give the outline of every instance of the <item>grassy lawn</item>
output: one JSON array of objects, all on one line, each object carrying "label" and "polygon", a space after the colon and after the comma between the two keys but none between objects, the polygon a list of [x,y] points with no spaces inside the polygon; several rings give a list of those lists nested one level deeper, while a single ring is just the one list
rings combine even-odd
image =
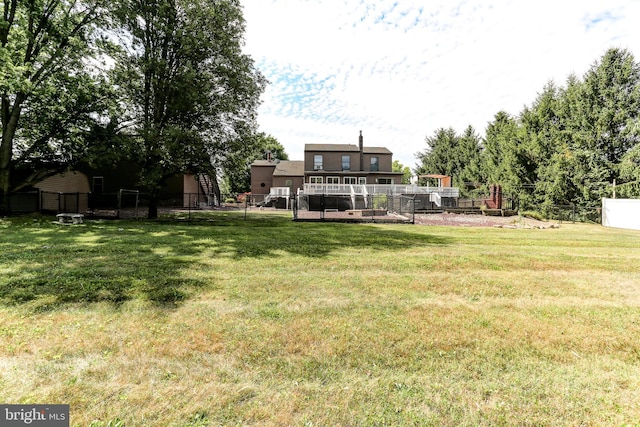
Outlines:
[{"label": "grassy lawn", "polygon": [[293,425],[297,426],[476,425],[639,425],[640,411],[640,232],[566,223],[558,229],[534,230],[428,226],[296,223],[284,215],[230,212],[205,215],[195,221],[88,221],[78,226],[56,225],[51,218],[12,218],[0,220],[0,403],[70,403],[72,426],[119,426]]}]

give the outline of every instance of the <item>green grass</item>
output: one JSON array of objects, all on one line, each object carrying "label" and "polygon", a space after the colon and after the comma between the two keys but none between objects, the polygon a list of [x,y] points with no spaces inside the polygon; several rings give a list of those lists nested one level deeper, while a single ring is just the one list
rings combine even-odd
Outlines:
[{"label": "green grass", "polygon": [[640,411],[640,232],[566,223],[559,229],[531,230],[400,225],[294,223],[286,215],[229,212],[197,215],[195,221],[90,221],[78,226],[59,226],[48,217],[0,219],[0,403],[69,403],[72,426],[347,425],[470,425],[638,425]]}]

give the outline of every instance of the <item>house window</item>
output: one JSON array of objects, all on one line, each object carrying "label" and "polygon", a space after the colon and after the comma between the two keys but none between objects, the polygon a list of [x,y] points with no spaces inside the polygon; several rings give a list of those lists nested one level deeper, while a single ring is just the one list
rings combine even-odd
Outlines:
[{"label": "house window", "polygon": [[357,184],[357,178],[355,177],[344,177],[344,184],[349,185],[353,185]]},{"label": "house window", "polygon": [[339,190],[340,178],[336,176],[331,176],[326,178],[326,179],[328,190]]},{"label": "house window", "polygon": [[103,193],[104,189],[104,180],[102,176],[94,176],[93,179],[93,193],[98,194]]},{"label": "house window", "polygon": [[391,178],[378,178],[378,184],[389,185],[393,184],[394,182],[395,181]]},{"label": "house window", "polygon": [[358,184],[361,185],[365,185],[367,184],[367,180],[366,177],[358,177]]},{"label": "house window", "polygon": [[293,187],[293,180],[291,179],[286,179],[285,182],[285,186],[291,188]]},{"label": "house window", "polygon": [[342,170],[350,170],[350,160],[352,158],[348,155],[342,155]]},{"label": "house window", "polygon": [[379,157],[375,156],[372,156],[370,160],[370,171],[379,171]]},{"label": "house window", "polygon": [[322,176],[310,176],[309,179],[310,188],[320,190],[322,190],[323,178]]},{"label": "house window", "polygon": [[314,155],[314,170],[322,170],[323,168],[323,156],[321,155]]}]

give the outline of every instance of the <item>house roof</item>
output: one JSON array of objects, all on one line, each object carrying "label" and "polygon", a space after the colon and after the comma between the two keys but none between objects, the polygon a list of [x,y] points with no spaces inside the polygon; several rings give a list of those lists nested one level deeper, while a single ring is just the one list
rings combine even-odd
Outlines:
[{"label": "house roof", "polygon": [[345,152],[352,151],[359,152],[359,146],[352,144],[305,144],[305,151],[338,151]]},{"label": "house roof", "polygon": [[[305,151],[345,152],[359,152],[359,146],[352,144],[305,144]],[[371,147],[363,146],[363,153],[374,154],[392,154],[392,152],[384,147]]]},{"label": "house roof", "polygon": [[304,161],[281,161],[276,164],[276,167],[273,173],[273,176],[304,176]]},{"label": "house roof", "polygon": [[364,153],[377,154],[392,154],[392,152],[386,148],[384,147],[368,147],[364,146],[363,149]]},{"label": "house roof", "polygon": [[276,164],[275,162],[266,160],[256,160],[250,165],[253,166],[275,166]]}]

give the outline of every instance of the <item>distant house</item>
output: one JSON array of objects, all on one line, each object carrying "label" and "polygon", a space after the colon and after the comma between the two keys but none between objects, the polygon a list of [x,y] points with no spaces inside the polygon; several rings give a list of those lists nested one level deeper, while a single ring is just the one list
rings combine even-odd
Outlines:
[{"label": "distant house", "polygon": [[260,201],[293,196],[298,194],[306,188],[325,189],[332,189],[338,185],[343,186],[377,184],[385,185],[400,184],[402,180],[403,172],[392,172],[392,152],[384,147],[365,147],[363,143],[363,137],[360,131],[358,144],[305,144],[304,161],[289,161],[257,160],[251,166],[251,190],[254,200]]},{"label": "distant house", "polygon": [[[117,166],[109,167],[93,167],[86,164],[80,164],[74,169],[47,178],[33,185],[33,189],[37,194],[37,198],[25,207],[15,206],[17,211],[32,211],[36,210],[45,211],[88,212],[94,209],[117,209],[119,204],[119,191],[124,190],[130,190],[139,191],[143,198],[144,189],[138,186],[140,169],[134,162],[122,161]],[[216,193],[215,182],[206,174],[185,173],[176,175],[168,179],[160,193],[160,199],[166,204],[171,206],[196,208],[205,205],[217,204],[219,197]]]},{"label": "distant house", "polygon": [[295,198],[298,208],[305,208],[311,210],[336,210],[341,211],[372,207],[374,198],[379,205],[381,199],[386,197],[410,200],[417,209],[439,209],[456,206],[458,197],[458,189],[451,186],[451,177],[440,175],[430,175],[426,177],[434,180],[435,185],[422,186],[407,184],[402,184],[403,172],[392,171],[393,153],[385,147],[365,147],[361,131],[356,144],[305,144],[304,161],[257,160],[251,166],[251,191],[254,202],[274,205],[279,208],[289,206],[289,200]]},{"label": "distant house", "polygon": [[321,184],[336,185],[340,184],[353,185],[380,184],[386,185],[393,184],[401,184],[403,172],[392,172],[393,155],[391,151],[384,147],[364,147],[362,132],[360,132],[358,145],[346,144],[306,144],[305,149],[305,161],[304,182],[310,184]]},{"label": "distant house", "polygon": [[284,161],[272,159],[266,160],[255,160],[251,166],[251,192],[254,203],[268,203],[273,199],[285,199],[296,193],[303,186],[304,178],[304,161]]}]

